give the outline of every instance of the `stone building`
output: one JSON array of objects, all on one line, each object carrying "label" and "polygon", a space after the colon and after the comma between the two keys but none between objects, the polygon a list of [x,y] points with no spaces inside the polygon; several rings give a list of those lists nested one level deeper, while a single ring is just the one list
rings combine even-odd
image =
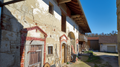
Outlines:
[{"label": "stone building", "polygon": [[[71,54],[77,54],[78,52],[78,48],[79,42],[84,42],[84,45],[87,41],[87,38],[85,38],[85,33],[91,32],[88,24],[83,10],[79,0],[23,0],[25,1],[21,1],[9,4],[2,6],[1,13],[1,27],[0,31],[1,33],[0,56],[0,67],[42,67],[45,63],[49,63],[50,65],[54,65],[58,67],[62,64],[70,61],[71,59]],[[3,4],[4,3],[11,1],[12,0],[0,0]]]}]

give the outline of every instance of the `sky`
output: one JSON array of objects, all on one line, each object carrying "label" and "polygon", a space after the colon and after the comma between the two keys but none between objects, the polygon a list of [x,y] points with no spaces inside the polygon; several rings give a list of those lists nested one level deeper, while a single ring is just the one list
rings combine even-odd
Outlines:
[{"label": "sky", "polygon": [[82,7],[88,22],[90,28],[92,33],[99,33],[97,34],[104,33],[111,33],[113,31],[117,31],[117,19],[116,10],[117,12],[116,4],[116,0],[80,0]]}]

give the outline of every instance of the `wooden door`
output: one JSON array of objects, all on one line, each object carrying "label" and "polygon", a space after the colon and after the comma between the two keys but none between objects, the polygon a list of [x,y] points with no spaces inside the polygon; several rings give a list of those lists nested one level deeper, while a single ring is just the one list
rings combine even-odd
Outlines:
[{"label": "wooden door", "polygon": [[30,51],[28,51],[29,57],[29,63],[28,67],[41,67],[42,61],[42,46],[40,45],[31,45],[30,47]]},{"label": "wooden door", "polygon": [[64,62],[64,46],[62,46],[62,65]]}]

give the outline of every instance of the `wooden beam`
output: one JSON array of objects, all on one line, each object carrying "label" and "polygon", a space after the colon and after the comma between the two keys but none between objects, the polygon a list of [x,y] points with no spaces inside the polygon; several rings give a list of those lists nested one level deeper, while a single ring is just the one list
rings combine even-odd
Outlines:
[{"label": "wooden beam", "polygon": [[79,9],[71,6],[67,6],[72,10],[70,11],[79,12],[80,14],[81,10]]},{"label": "wooden beam", "polygon": [[79,5],[79,3],[77,2],[71,1],[71,3]]},{"label": "wooden beam", "polygon": [[84,21],[82,20],[78,20],[75,22],[83,22],[84,24]]},{"label": "wooden beam", "polygon": [[76,5],[69,3],[67,5],[75,8],[80,9],[79,5]]},{"label": "wooden beam", "polygon": [[71,18],[81,17],[80,16],[80,15],[72,15]]},{"label": "wooden beam", "polygon": [[79,4],[72,1],[67,3],[67,4],[71,4],[79,6]]},{"label": "wooden beam", "polygon": [[84,19],[80,18],[73,18],[73,20],[77,21],[82,20]]},{"label": "wooden beam", "polygon": [[83,23],[79,22],[81,23],[77,23],[81,25],[82,24],[83,25],[85,23]]},{"label": "wooden beam", "polygon": [[58,0],[59,4],[61,4],[66,3],[72,1],[70,0],[59,0],[59,2]]}]

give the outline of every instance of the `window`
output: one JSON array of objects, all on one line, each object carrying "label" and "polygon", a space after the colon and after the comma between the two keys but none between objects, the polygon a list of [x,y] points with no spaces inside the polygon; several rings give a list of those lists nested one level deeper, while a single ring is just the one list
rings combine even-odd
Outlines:
[{"label": "window", "polygon": [[54,10],[53,4],[49,2],[49,13],[53,15],[53,10],[54,12],[53,8]]},{"label": "window", "polygon": [[53,46],[48,46],[48,54],[53,54]]},{"label": "window", "polygon": [[29,67],[33,67],[38,66],[40,67],[42,63],[42,46],[40,45],[32,45],[31,44],[30,49],[27,53],[29,54]]},{"label": "window", "polygon": [[62,17],[61,24],[61,30],[64,32],[66,32],[66,17],[62,12],[62,16],[60,17]]}]

